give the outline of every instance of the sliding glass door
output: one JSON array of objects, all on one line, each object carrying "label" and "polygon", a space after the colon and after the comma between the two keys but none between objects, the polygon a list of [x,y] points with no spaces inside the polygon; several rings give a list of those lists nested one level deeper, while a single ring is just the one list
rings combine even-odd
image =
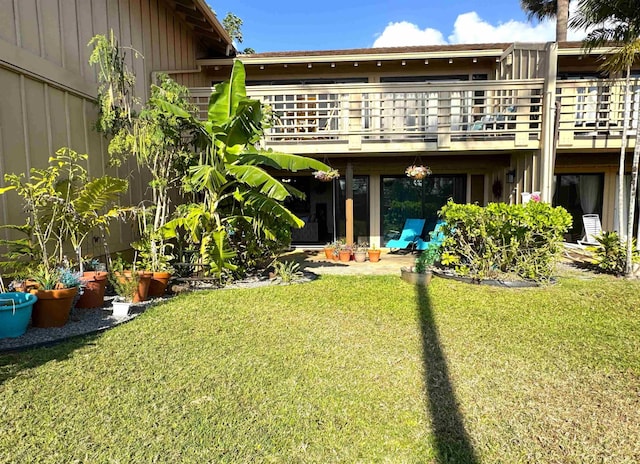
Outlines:
[{"label": "sliding glass door", "polygon": [[411,179],[405,176],[383,176],[381,180],[381,219],[382,241],[383,247],[388,240],[398,237],[407,218],[412,218],[426,219],[423,237],[428,239],[427,233],[433,229],[438,219],[436,212],[451,199],[458,203],[466,203],[466,175],[433,175],[421,180]]}]

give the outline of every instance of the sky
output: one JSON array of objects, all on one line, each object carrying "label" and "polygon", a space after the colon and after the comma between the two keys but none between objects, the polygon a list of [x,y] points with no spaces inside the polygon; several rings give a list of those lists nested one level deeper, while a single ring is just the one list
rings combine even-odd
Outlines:
[{"label": "sky", "polygon": [[[269,2],[262,0],[227,1],[217,0],[206,0],[221,21],[230,11],[243,20],[243,42],[236,45],[239,50],[249,47],[257,52],[309,50],[326,50],[394,46],[431,45],[467,43],[522,42],[531,41],[540,42],[553,41],[555,36],[555,21],[542,22],[529,22],[521,9],[519,0],[424,0],[370,1],[354,0],[294,1],[288,0]],[[568,40],[581,40],[584,34],[575,31],[569,31]]]}]

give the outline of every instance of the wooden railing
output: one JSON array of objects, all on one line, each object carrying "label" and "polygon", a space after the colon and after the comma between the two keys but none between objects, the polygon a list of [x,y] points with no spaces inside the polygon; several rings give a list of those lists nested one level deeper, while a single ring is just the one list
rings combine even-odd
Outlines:
[{"label": "wooden railing", "polygon": [[[277,149],[295,143],[297,152],[306,153],[322,152],[329,153],[354,152],[439,150],[450,151],[537,149],[541,138],[543,86],[542,80],[498,81],[410,84],[362,84],[257,86],[248,88],[248,93],[271,107],[275,116],[274,125],[266,132],[265,145]],[[629,146],[633,147],[640,106],[640,79],[631,81],[630,92],[631,112],[628,119],[624,114],[625,89],[623,80],[558,81],[556,95],[557,107],[560,112],[558,122],[558,149],[619,148],[625,120],[629,131]],[[193,100],[199,108],[201,118],[206,118],[209,88],[191,88]]]},{"label": "wooden railing", "polygon": [[[275,116],[274,125],[268,131],[265,138],[266,146],[273,147],[294,143],[298,152],[334,152],[416,150],[464,150],[505,148],[539,148],[543,84],[541,80],[521,81],[484,81],[480,82],[302,85],[262,86],[248,87],[248,94],[270,106]],[[202,118],[206,118],[207,104],[211,88],[195,88],[190,90]]]},{"label": "wooden railing", "polygon": [[630,140],[629,145],[634,146],[635,129],[638,123],[638,112],[640,108],[640,80],[635,79],[630,82],[629,99],[631,106],[631,111],[627,119],[624,114],[625,100],[625,89],[624,80],[592,80],[560,81],[557,87],[557,99],[560,111],[559,125],[558,148],[620,148],[623,127],[626,123]]}]

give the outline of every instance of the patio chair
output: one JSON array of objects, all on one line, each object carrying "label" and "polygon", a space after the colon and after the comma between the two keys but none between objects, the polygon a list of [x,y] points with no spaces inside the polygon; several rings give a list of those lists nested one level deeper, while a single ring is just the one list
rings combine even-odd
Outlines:
[{"label": "patio chair", "polygon": [[444,242],[445,236],[441,229],[445,222],[439,219],[435,226],[433,231],[429,233],[431,240],[425,241],[420,238],[417,239],[415,247],[415,251],[423,251],[427,250],[430,246],[440,246]]},{"label": "patio chair", "polygon": [[408,249],[413,250],[416,246],[418,240],[421,240],[421,236],[425,223],[425,219],[407,219],[399,238],[390,240],[387,242],[386,247],[390,248],[393,251]]},{"label": "patio chair", "polygon": [[578,240],[578,244],[585,246],[598,246],[601,244],[594,238],[602,234],[602,228],[600,218],[598,214],[586,214],[582,216],[585,235],[582,240]]}]

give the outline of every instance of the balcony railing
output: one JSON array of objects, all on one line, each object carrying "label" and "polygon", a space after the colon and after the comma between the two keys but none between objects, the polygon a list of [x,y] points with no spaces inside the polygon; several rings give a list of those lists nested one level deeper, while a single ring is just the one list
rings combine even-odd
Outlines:
[{"label": "balcony railing", "polygon": [[620,148],[623,127],[626,123],[630,138],[630,147],[634,144],[635,129],[638,123],[638,112],[640,108],[640,80],[631,80],[629,95],[631,107],[629,117],[625,118],[624,110],[625,104],[625,93],[624,80],[562,81],[557,84],[557,98],[560,110],[558,148]]},{"label": "balcony railing", "polygon": [[[484,81],[480,82],[359,84],[258,86],[248,88],[248,93],[271,107],[275,116],[274,125],[266,132],[265,143],[270,148],[295,143],[297,152],[333,152],[417,150],[483,150],[501,148],[538,148],[540,138],[543,82],[539,80],[521,81]],[[202,118],[206,118],[209,88],[190,89]]]},{"label": "balcony railing", "polygon": [[[288,150],[287,145],[295,144],[298,153],[339,153],[413,151],[453,151],[539,149],[542,124],[543,80],[440,83],[420,83],[256,86],[248,88],[248,93],[271,107],[275,116],[274,125],[266,132],[265,145],[277,149]],[[559,110],[558,149],[619,148],[625,119],[630,137],[629,146],[633,146],[640,107],[640,80],[632,80],[630,93],[631,109],[630,118],[624,119],[624,81],[594,80],[558,81],[556,98]],[[206,118],[210,88],[198,88],[190,90],[202,118]]]}]

